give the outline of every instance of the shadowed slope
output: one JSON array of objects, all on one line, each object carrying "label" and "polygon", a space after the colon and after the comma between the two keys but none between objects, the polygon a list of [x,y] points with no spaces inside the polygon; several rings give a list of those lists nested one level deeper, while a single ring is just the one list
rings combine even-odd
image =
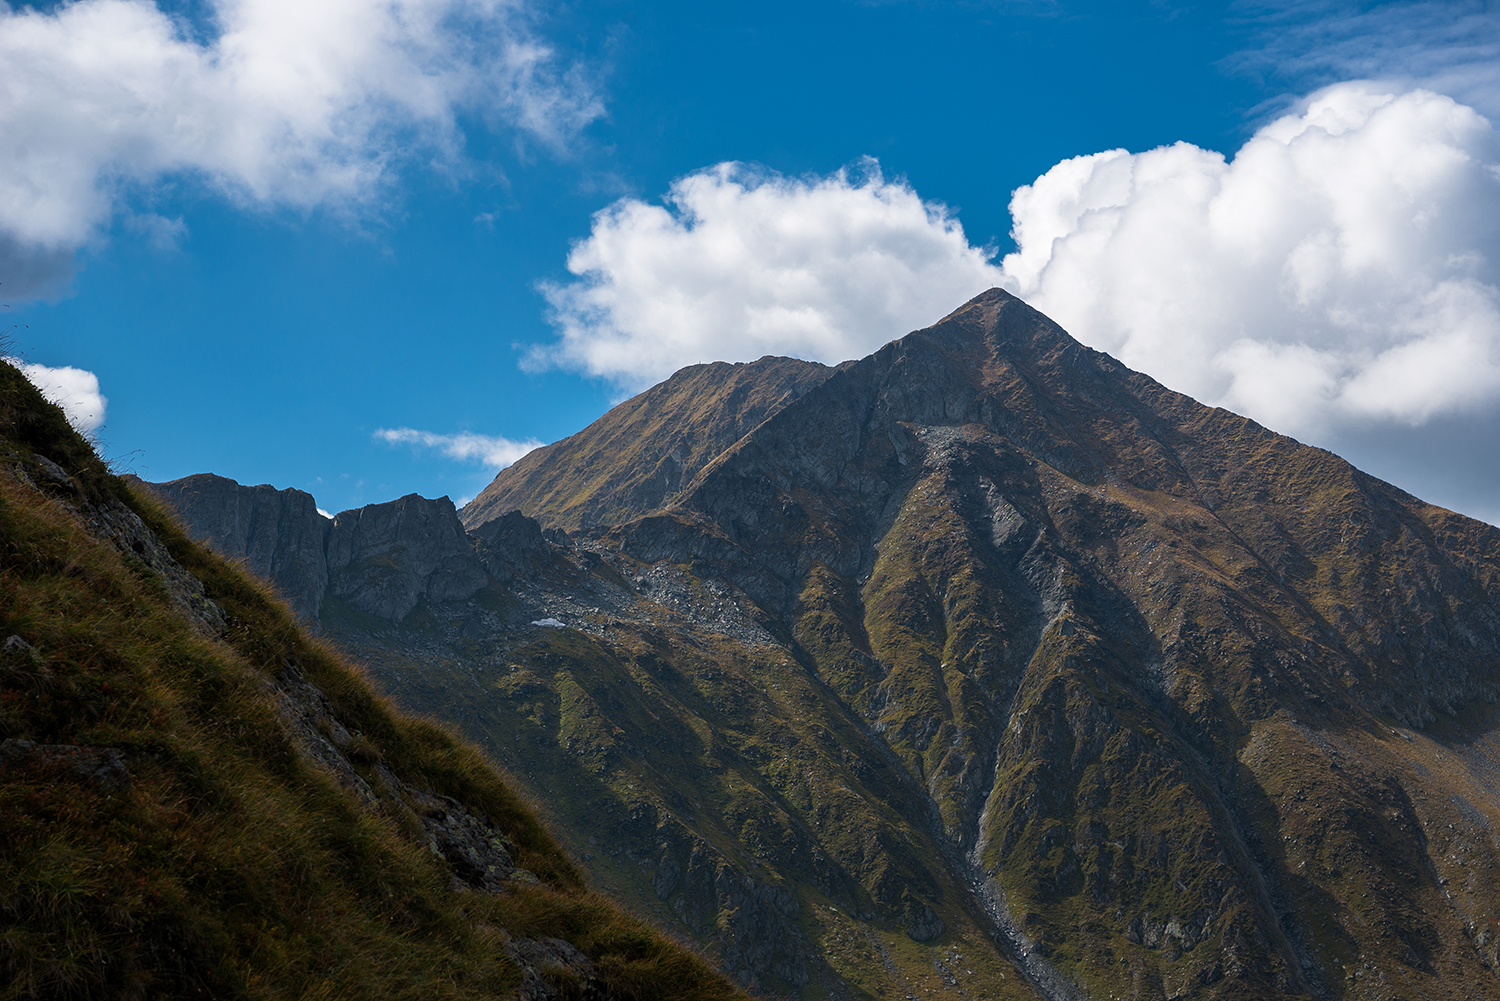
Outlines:
[{"label": "shadowed slope", "polygon": [[505,781],[473,750],[430,721],[402,714],[374,695],[362,673],[296,627],[289,611],[243,571],[187,539],[158,503],[116,478],[15,368],[0,364],[0,840],[0,993],[6,998],[526,998],[741,998],[698,958],[584,889],[577,868]]},{"label": "shadowed slope", "polygon": [[616,524],[659,507],[697,474],[702,467],[761,422],[826,378],[833,370],[817,363],[769,356],[752,363],[731,364],[720,362],[684,368],[666,381],[622,403],[579,433],[534,451],[506,469],[460,513],[470,531],[517,508],[546,526],[572,531],[584,526]]}]

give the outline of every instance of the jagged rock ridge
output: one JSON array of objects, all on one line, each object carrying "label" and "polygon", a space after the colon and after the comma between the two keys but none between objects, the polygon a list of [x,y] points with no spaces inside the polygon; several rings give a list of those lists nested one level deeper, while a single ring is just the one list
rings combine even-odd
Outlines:
[{"label": "jagged rock ridge", "polygon": [[390,622],[401,622],[421,600],[438,602],[468,599],[483,588],[492,574],[504,580],[512,573],[511,562],[540,545],[540,530],[534,522],[498,519],[471,542],[449,498],[425,499],[416,494],[343,512],[330,519],[318,514],[313,497],[296,489],[279,490],[268,485],[248,487],[214,474],[197,474],[174,481],[145,485],[177,510],[199,539],[223,555],[243,559],[252,570],[278,587],[294,610],[308,622],[317,621],[327,596],[340,599],[362,612]]},{"label": "jagged rock ridge", "polygon": [[297,489],[279,490],[269,485],[243,486],[227,478],[210,474],[198,474],[167,483],[149,484],[150,488],[180,512],[189,512],[195,537],[226,557],[243,560],[262,577],[275,584],[295,611],[306,619],[316,619],[328,579],[326,552],[328,520],[319,514],[313,496]]}]

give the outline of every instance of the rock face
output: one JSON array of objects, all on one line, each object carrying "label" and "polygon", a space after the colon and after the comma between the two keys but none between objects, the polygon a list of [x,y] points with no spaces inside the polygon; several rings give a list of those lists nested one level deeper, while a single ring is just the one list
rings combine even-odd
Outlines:
[{"label": "rock face", "polygon": [[258,574],[275,585],[295,611],[306,620],[316,620],[329,579],[325,550],[330,521],[318,513],[313,496],[297,489],[277,489],[269,485],[243,486],[228,478],[210,474],[198,474],[148,487],[183,516],[195,537],[220,554],[233,559],[242,559]]},{"label": "rock face", "polygon": [[440,602],[468,599],[488,583],[487,562],[504,576],[513,560],[540,542],[540,526],[519,516],[498,519],[485,538],[484,553],[476,552],[448,497],[429,500],[414,494],[392,501],[343,512],[329,520],[318,513],[312,496],[299,490],[245,485],[207,473],[160,484],[144,484],[177,511],[192,536],[225,556],[244,559],[252,570],[275,585],[295,611],[307,621],[316,621],[327,595],[339,598],[360,611],[394,623],[403,620],[421,599]]},{"label": "rock face", "polygon": [[391,621],[401,621],[423,597],[436,601],[462,600],[473,595],[487,583],[487,575],[467,538],[450,499],[427,500],[413,494],[388,503],[371,505],[339,514],[332,523],[326,546],[330,591],[361,610]]},{"label": "rock face", "polygon": [[124,762],[123,752],[115,748],[86,747],[70,745],[41,745],[25,740],[9,739],[0,744],[0,773],[11,767],[41,766],[69,772],[107,792],[119,791],[130,784],[131,776]]},{"label": "rock face", "polygon": [[524,564],[529,554],[545,551],[548,547],[541,526],[534,520],[525,516],[517,509],[505,515],[485,522],[469,533],[469,540],[477,552],[486,570],[499,581],[506,582],[512,579],[518,567]]}]

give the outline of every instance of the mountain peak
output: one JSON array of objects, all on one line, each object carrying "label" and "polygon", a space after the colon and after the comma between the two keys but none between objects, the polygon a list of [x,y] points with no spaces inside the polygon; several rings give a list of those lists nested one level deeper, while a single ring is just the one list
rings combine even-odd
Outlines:
[{"label": "mountain peak", "polygon": [[502,472],[460,513],[464,524],[470,531],[517,508],[538,519],[545,527],[575,530],[584,527],[615,524],[661,506],[691,481],[704,466],[743,435],[833,373],[834,369],[815,362],[767,355],[749,363],[716,362],[685,367],[660,384],[624,402],[581,432],[532,452]]}]

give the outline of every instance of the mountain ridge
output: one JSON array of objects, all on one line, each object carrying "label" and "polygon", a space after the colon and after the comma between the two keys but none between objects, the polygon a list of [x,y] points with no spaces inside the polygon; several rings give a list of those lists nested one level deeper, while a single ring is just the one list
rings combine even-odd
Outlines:
[{"label": "mountain ridge", "polygon": [[[772,409],[661,496],[614,491],[609,515],[565,544],[553,536],[469,599],[420,603],[400,623],[326,619],[327,628],[361,651],[398,701],[453,718],[493,756],[548,794],[561,829],[610,847],[587,864],[629,900],[702,941],[741,983],[796,997],[870,997],[918,989],[940,996],[1347,998],[1500,996],[1499,759],[1494,701],[1500,676],[1500,530],[1426,504],[1332,456],[1169,390],[1078,342],[1015,297],[992,289],[935,324],[827,373]],[[566,448],[581,476],[540,478],[525,510],[543,522],[581,518],[582,495],[608,481],[577,442]],[[693,411],[668,408],[639,454],[664,454]],[[599,442],[632,426],[629,409],[594,429]]]},{"label": "mountain ridge", "polygon": [[[515,508],[530,516],[540,511],[543,527],[576,530],[584,526],[609,525],[640,510],[656,506],[696,476],[703,464],[834,370],[818,363],[767,355],[750,364],[717,362],[685,367],[660,384],[610,409],[610,422],[595,422],[576,434],[530,452],[501,473],[462,510],[463,523],[471,530]],[[673,415],[669,427],[658,424],[663,413]],[[579,455],[591,456],[587,462],[578,462]]]}]

